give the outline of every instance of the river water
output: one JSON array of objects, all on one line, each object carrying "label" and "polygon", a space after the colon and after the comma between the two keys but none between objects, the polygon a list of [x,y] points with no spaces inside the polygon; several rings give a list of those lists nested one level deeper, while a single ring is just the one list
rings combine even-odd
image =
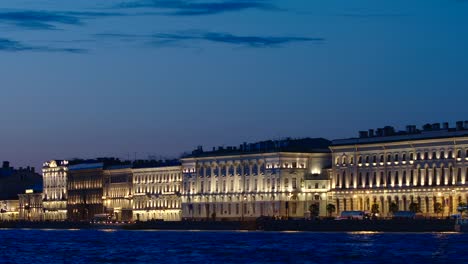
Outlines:
[{"label": "river water", "polygon": [[364,232],[348,233],[270,232],[222,232],[188,231],[135,231],[113,230],[30,230],[2,229],[0,233],[0,263],[401,263],[468,263],[468,234],[448,233],[368,233]]}]

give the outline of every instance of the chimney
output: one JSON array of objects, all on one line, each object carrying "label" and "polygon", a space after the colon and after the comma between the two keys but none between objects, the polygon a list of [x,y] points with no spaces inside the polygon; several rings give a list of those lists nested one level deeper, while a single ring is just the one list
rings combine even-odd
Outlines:
[{"label": "chimney", "polygon": [[432,125],[430,124],[427,124],[423,125],[423,130],[426,131],[431,131],[432,129]]},{"label": "chimney", "polygon": [[368,136],[368,132],[366,131],[359,131],[359,138],[367,138]]},{"label": "chimney", "polygon": [[374,137],[375,136],[374,133],[374,129],[369,129],[368,132],[369,137]]},{"label": "chimney", "polygon": [[448,130],[449,128],[449,123],[448,122],[444,122],[443,124],[443,128],[444,130]]},{"label": "chimney", "polygon": [[376,135],[378,136],[376,137],[380,137],[384,135],[383,133],[383,129],[382,128],[378,128],[377,131]]},{"label": "chimney", "polygon": [[464,122],[462,121],[457,121],[456,124],[456,130],[463,130]]}]

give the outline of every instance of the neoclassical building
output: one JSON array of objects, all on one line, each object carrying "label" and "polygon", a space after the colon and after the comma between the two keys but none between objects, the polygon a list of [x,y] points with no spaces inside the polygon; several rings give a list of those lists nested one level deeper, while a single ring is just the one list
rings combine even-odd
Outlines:
[{"label": "neoclassical building", "polygon": [[164,162],[156,164],[141,164],[142,166],[136,165],[133,171],[133,220],[138,221],[160,220],[169,221],[180,221],[182,216],[181,205],[181,199],[180,195],[182,183],[182,172],[180,164],[177,160],[172,162]]},{"label": "neoclassical building", "polygon": [[[408,211],[411,203],[416,203],[424,215],[430,216],[454,214],[459,203],[467,203],[468,189],[468,122],[457,122],[456,127],[449,127],[448,123],[440,124],[428,124],[419,129],[414,126],[408,126],[406,131],[397,131],[392,127],[360,132],[359,138],[334,140],[331,147],[333,163],[330,173],[332,177],[329,199],[336,206],[338,213],[347,210],[371,210],[372,205],[377,204],[382,215],[386,216],[390,215],[390,203],[396,203],[399,211]],[[435,203],[442,206],[442,213],[436,214],[435,209]]]},{"label": "neoclassical building", "polygon": [[118,165],[106,167],[103,173],[103,196],[102,196],[105,213],[109,215],[112,220],[119,221],[128,221],[132,220],[132,206],[133,184],[133,174],[131,165]]},{"label": "neoclassical building", "polygon": [[200,147],[189,155],[182,159],[183,181],[182,196],[182,215],[184,219],[205,219],[238,220],[254,219],[260,216],[302,218],[307,215],[308,207],[313,203],[320,204],[322,214],[325,215],[326,193],[329,187],[327,177],[322,177],[326,172],[326,168],[332,165],[328,147],[330,142],[324,139],[313,139],[307,138],[296,140],[291,139],[244,144],[238,147],[222,147],[206,152]]},{"label": "neoclassical building", "polygon": [[58,221],[62,221],[67,219],[67,178],[69,161],[65,160],[51,160],[43,164],[42,172],[43,174],[43,196],[44,218],[45,220]]}]

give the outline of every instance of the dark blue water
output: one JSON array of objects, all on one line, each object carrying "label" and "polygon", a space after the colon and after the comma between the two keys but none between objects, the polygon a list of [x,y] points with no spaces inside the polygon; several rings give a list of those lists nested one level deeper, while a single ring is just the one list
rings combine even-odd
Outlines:
[{"label": "dark blue water", "polygon": [[292,233],[280,232],[276,233],[264,232],[192,232],[95,230],[0,230],[0,263],[378,263],[468,263],[468,234],[446,233],[429,233],[417,234],[395,233]]}]

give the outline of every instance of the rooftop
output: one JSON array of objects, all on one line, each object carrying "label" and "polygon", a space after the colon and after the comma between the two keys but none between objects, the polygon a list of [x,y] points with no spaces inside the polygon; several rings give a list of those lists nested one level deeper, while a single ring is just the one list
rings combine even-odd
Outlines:
[{"label": "rooftop", "polygon": [[375,129],[370,129],[366,131],[359,131],[359,137],[353,138],[332,140],[332,146],[363,144],[369,144],[390,142],[432,139],[468,136],[468,121],[457,121],[454,127],[450,127],[448,122],[441,123],[426,124],[419,128],[414,125],[410,125],[406,126],[406,130],[397,131],[393,126],[386,126],[382,128]]},{"label": "rooftop", "polygon": [[238,146],[229,146],[227,147],[221,146],[217,148],[213,147],[212,151],[204,151],[201,145],[190,154],[185,155],[183,158],[203,157],[237,155],[262,153],[285,152],[310,153],[328,153],[331,141],[323,138],[307,138],[295,139],[287,138],[282,140],[270,140],[253,143],[244,143]]}]

